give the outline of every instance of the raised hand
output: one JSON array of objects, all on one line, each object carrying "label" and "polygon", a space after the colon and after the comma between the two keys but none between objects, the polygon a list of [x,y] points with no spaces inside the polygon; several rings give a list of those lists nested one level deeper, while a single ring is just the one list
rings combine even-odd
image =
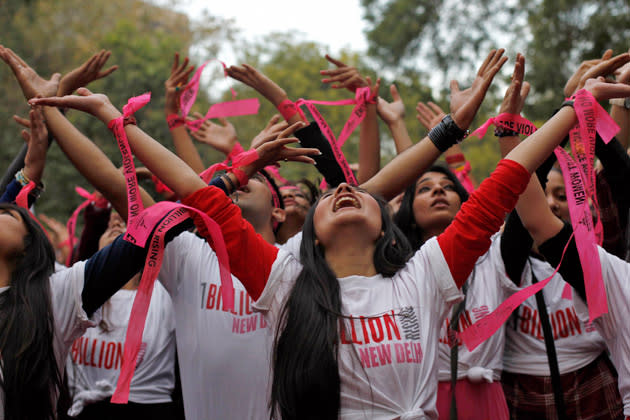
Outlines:
[{"label": "raised hand", "polygon": [[438,105],[430,101],[426,104],[422,102],[418,102],[416,109],[417,113],[418,113],[416,117],[421,124],[426,128],[424,129],[430,130],[439,124],[442,120],[446,114]]},{"label": "raised hand", "polygon": [[314,164],[314,160],[308,156],[322,154],[317,148],[301,148],[287,147],[288,144],[296,143],[300,142],[297,138],[289,137],[297,130],[307,125],[303,122],[298,122],[286,128],[274,137],[270,137],[256,148],[260,158],[253,164],[259,170],[269,165],[275,164],[279,160],[300,162]]},{"label": "raised hand", "polygon": [[22,59],[10,49],[0,45],[0,57],[12,70],[19,84],[26,99],[28,100],[38,95],[43,97],[47,97],[56,95],[58,89],[60,74],[58,73],[53,74],[50,80],[46,80],[42,78]]},{"label": "raised hand", "polygon": [[243,63],[242,66],[231,66],[226,69],[227,74],[231,77],[253,88],[269,101],[276,106],[287,98],[286,92],[279,86],[265,75],[253,67]]},{"label": "raised hand", "polygon": [[523,108],[525,100],[530,90],[530,84],[527,82],[523,82],[524,75],[525,61],[524,56],[519,53],[517,56],[511,83],[506,91],[499,113],[520,114]]},{"label": "raised hand", "polygon": [[[28,145],[28,149],[24,161],[24,175],[29,179],[37,184],[40,184],[46,160],[46,155],[48,147],[48,134],[42,110],[40,106],[34,106],[29,113],[29,120],[28,124],[29,130],[22,130],[22,136],[24,140]],[[24,122],[16,119],[17,122],[24,125]]]},{"label": "raised hand", "polygon": [[459,86],[457,81],[453,80],[450,85],[451,91],[451,100],[450,104],[451,116],[458,127],[464,130],[468,128],[477,112],[495,75],[507,60],[507,57],[503,57],[504,49],[500,49],[491,51],[483,62],[471,87],[465,90],[460,90]]},{"label": "raised hand", "polygon": [[595,78],[612,73],[624,64],[629,62],[630,58],[627,53],[621,54],[615,57],[612,57],[613,51],[609,49],[604,52],[604,53],[601,59],[593,59],[582,62],[576,71],[567,82],[564,89],[564,93],[565,97],[570,97],[578,90],[584,87],[586,81],[590,78]]},{"label": "raised hand", "polygon": [[76,109],[94,115],[106,124],[112,119],[120,117],[121,113],[112,105],[108,97],[103,94],[94,94],[86,88],[79,88],[76,95],[69,95],[61,97],[33,98],[28,102],[32,105],[40,105],[71,108]]},{"label": "raised hand", "polygon": [[269,141],[277,138],[283,131],[289,127],[288,123],[285,121],[280,121],[281,115],[275,114],[269,121],[265,127],[255,136],[251,143],[251,148],[256,149],[261,145]]},{"label": "raised hand", "polygon": [[393,124],[395,122],[403,120],[405,113],[405,106],[395,85],[393,83],[390,87],[390,93],[392,97],[392,102],[388,102],[380,97],[377,100],[377,113],[382,120],[389,125]]},{"label": "raised hand", "polygon": [[87,87],[90,82],[106,77],[113,72],[118,69],[117,64],[103,71],[101,71],[104,66],[111,55],[111,51],[106,50],[102,50],[96,53],[82,65],[71,71],[62,77],[56,95],[63,96],[71,94],[77,89],[81,87]]},{"label": "raised hand", "polygon": [[595,97],[596,100],[601,101],[616,98],[623,98],[630,97],[630,85],[623,83],[609,81],[601,76],[597,78],[588,79],[583,88],[587,90]]},{"label": "raised hand", "polygon": [[165,112],[167,115],[172,114],[178,114],[180,110],[180,99],[182,91],[181,88],[186,85],[191,74],[195,68],[194,66],[187,67],[189,62],[189,60],[187,56],[181,64],[179,64],[179,54],[175,53],[174,59],[169,78],[165,82]]},{"label": "raised hand", "polygon": [[322,83],[334,83],[330,86],[335,89],[339,89],[346,88],[354,93],[357,88],[368,86],[366,79],[362,77],[355,67],[348,66],[344,63],[331,57],[328,54],[324,57],[338,68],[335,69],[321,70],[320,74],[329,77],[322,79]]},{"label": "raised hand", "polygon": [[[218,118],[219,124],[217,124],[209,120],[204,121],[199,130],[190,132],[190,135],[197,140],[203,143],[207,144],[226,155],[228,155],[232,150],[237,141],[237,134],[233,125],[224,118]],[[204,117],[199,113],[194,114],[195,119],[199,119]]]}]

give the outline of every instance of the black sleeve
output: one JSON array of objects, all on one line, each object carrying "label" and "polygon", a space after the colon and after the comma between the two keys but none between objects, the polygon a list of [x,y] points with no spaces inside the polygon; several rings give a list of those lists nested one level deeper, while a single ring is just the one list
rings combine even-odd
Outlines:
[{"label": "black sleeve", "polygon": [[501,238],[500,248],[501,254],[508,277],[518,286],[520,286],[522,272],[526,263],[533,244],[533,240],[528,232],[523,225],[515,209],[508,216]]},{"label": "black sleeve", "polygon": [[[83,308],[89,317],[115,293],[137,273],[142,270],[148,250],[148,246],[151,241],[147,239],[147,247],[143,248],[130,243],[124,240],[122,234],[109,245],[96,253],[86,262],[84,276],[84,284],[82,292],[82,298]],[[194,225],[191,218],[185,222],[181,223],[168,231],[165,237],[165,247],[175,236]]]},{"label": "black sleeve", "polygon": [[628,212],[630,209],[630,190],[626,184],[630,178],[630,157],[616,138],[614,138],[606,145],[598,134],[597,136],[595,153],[604,167],[603,175],[609,185],[613,199],[617,206],[621,230],[624,232],[628,222]]},{"label": "black sleeve", "polygon": [[318,156],[312,156],[316,163],[316,168],[324,177],[328,185],[333,188],[341,183],[346,181],[345,176],[342,169],[335,158],[332,148],[328,141],[324,136],[316,123],[312,122],[309,125],[295,132],[295,136],[300,140],[301,147],[310,148],[317,148],[322,154]]},{"label": "black sleeve", "polygon": [[214,186],[220,188],[225,194],[229,196],[227,188],[223,180],[220,176],[216,176],[207,184],[210,186]]},{"label": "black sleeve", "polygon": [[565,281],[569,283],[577,292],[582,299],[586,302],[585,286],[581,264],[574,237],[570,238],[573,232],[571,225],[565,223],[563,229],[555,236],[539,246],[539,251],[554,268],[560,263],[561,256],[566,244],[571,239],[561,265],[559,271]]}]

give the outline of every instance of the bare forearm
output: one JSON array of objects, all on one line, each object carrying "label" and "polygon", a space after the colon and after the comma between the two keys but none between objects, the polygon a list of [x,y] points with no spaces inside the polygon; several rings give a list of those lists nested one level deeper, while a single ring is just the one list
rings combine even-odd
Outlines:
[{"label": "bare forearm", "polygon": [[610,114],[611,116],[619,126],[620,130],[616,136],[617,140],[618,140],[626,150],[630,145],[630,111],[624,107],[613,105],[612,104]]},{"label": "bare forearm", "polygon": [[180,197],[186,197],[201,188],[205,187],[205,183],[201,180],[195,171],[176,155],[164,147],[158,142],[135,125],[127,125],[125,128],[133,153],[147,168],[170,188]]},{"label": "bare forearm", "polygon": [[421,141],[397,156],[384,167],[373,177],[361,186],[370,192],[382,195],[385,199],[390,200],[403,190],[432,165],[441,153],[429,138],[425,137]]},{"label": "bare forearm", "polygon": [[[54,107],[45,107],[44,112],[49,130],[51,131],[63,152],[82,175],[111,202],[113,207],[126,219],[127,213],[127,201],[126,186],[124,176],[101,150],[85,136]],[[141,194],[144,205],[149,206],[153,204],[152,198],[141,188]]]},{"label": "bare forearm", "polygon": [[377,173],[380,168],[380,142],[378,125],[376,108],[376,104],[367,104],[366,115],[360,126],[359,164],[358,179],[358,183],[364,183]]},{"label": "bare forearm", "polygon": [[388,125],[394,141],[396,149],[397,154],[399,154],[413,146],[413,144],[403,119],[400,119]]},{"label": "bare forearm", "polygon": [[197,173],[202,173],[205,169],[205,167],[198,151],[184,126],[182,125],[171,130],[171,133],[176,153],[185,163]]}]

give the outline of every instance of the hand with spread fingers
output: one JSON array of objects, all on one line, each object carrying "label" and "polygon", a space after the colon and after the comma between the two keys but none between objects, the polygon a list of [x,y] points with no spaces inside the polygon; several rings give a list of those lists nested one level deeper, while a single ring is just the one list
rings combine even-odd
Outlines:
[{"label": "hand with spread fingers", "polygon": [[19,84],[26,99],[28,100],[36,96],[47,97],[56,95],[58,90],[59,82],[61,75],[58,73],[53,74],[50,80],[46,80],[41,77],[23,60],[14,52],[10,49],[0,45],[0,57],[12,70]]},{"label": "hand with spread fingers", "polygon": [[[232,151],[237,141],[237,134],[233,125],[225,118],[218,118],[219,124],[206,120],[197,131],[191,131],[190,135],[198,141],[209,145],[215,149],[227,155]],[[194,113],[194,119],[200,119],[204,117],[199,113]]]},{"label": "hand with spread fingers", "polygon": [[102,71],[102,69],[111,55],[111,51],[106,50],[102,50],[95,54],[83,64],[65,75],[61,78],[58,89],[56,93],[57,96],[63,96],[71,94],[77,89],[81,87],[86,87],[93,81],[106,77],[118,69],[117,65],[112,66],[107,69]]},{"label": "hand with spread fingers", "polygon": [[165,111],[166,115],[173,114],[179,114],[180,110],[180,99],[183,87],[185,87],[188,82],[190,75],[194,70],[195,66],[188,67],[189,61],[187,56],[180,65],[179,60],[179,54],[175,53],[174,59],[169,78],[165,82]]},{"label": "hand with spread fingers", "polygon": [[266,142],[276,138],[285,130],[290,126],[286,121],[280,121],[281,117],[276,113],[269,121],[265,127],[255,136],[251,143],[251,148],[255,149]]},{"label": "hand with spread fingers", "polygon": [[76,95],[69,95],[61,97],[56,97],[34,98],[28,102],[32,105],[41,105],[57,107],[63,107],[75,109],[88,113],[95,116],[106,124],[113,119],[120,117],[122,114],[111,103],[108,97],[103,94],[94,94],[86,88],[79,88]]},{"label": "hand with spread fingers", "polygon": [[418,102],[416,107],[417,115],[416,117],[418,120],[426,130],[430,130],[439,124],[442,120],[446,114],[438,105],[433,102],[429,101],[428,103]]},{"label": "hand with spread fingers", "polygon": [[265,139],[256,149],[259,155],[259,159],[252,164],[255,168],[255,172],[269,165],[272,165],[281,160],[288,161],[292,161],[313,164],[316,162],[307,155],[317,155],[321,152],[315,148],[306,148],[288,147],[289,144],[300,142],[297,138],[289,137],[297,130],[307,125],[303,122],[298,122],[286,128],[280,132],[268,135]]},{"label": "hand with spread fingers", "polygon": [[527,82],[523,82],[525,65],[525,59],[522,54],[518,53],[516,59],[514,70],[509,87],[506,91],[499,113],[520,114],[530,90],[530,84]]},{"label": "hand with spread fingers", "polygon": [[398,121],[403,121],[405,114],[405,106],[395,85],[393,83],[390,87],[390,93],[392,97],[392,102],[388,102],[379,96],[377,99],[377,112],[379,116],[386,124],[390,125]]},{"label": "hand with spread fingers", "polygon": [[472,122],[495,76],[508,58],[503,56],[505,49],[491,50],[479,69],[471,87],[464,90],[460,90],[458,82],[454,80],[450,83],[451,93],[451,99],[450,103],[451,117],[459,128],[463,130],[467,129]]},{"label": "hand with spread fingers", "polygon": [[338,60],[333,58],[327,54],[325,57],[330,63],[334,64],[338,68],[334,69],[321,70],[320,74],[328,77],[322,79],[322,83],[333,83],[330,88],[337,89],[345,88],[353,92],[355,92],[357,88],[368,86],[367,80],[363,77],[360,74],[356,68],[349,66]]},{"label": "hand with spread fingers", "polygon": [[22,119],[14,117],[17,122],[22,125],[27,125],[28,129],[22,130],[22,136],[24,140],[28,145],[28,149],[24,161],[24,167],[23,172],[26,178],[40,185],[46,160],[46,155],[48,148],[48,133],[41,106],[34,106],[29,113],[29,120]]}]

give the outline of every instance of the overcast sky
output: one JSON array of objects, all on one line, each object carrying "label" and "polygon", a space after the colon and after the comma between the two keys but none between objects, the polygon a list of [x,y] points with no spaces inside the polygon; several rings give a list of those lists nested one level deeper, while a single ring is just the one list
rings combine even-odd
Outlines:
[{"label": "overcast sky", "polygon": [[306,34],[306,39],[330,46],[332,54],[343,48],[349,48],[354,51],[366,51],[367,45],[363,31],[365,26],[361,18],[360,0],[315,0],[311,1],[295,0],[269,0],[265,1],[243,0],[192,0],[180,7],[194,18],[205,7],[212,15],[234,19],[237,27],[241,29],[243,35],[249,39],[276,31],[283,31],[297,30]]}]

